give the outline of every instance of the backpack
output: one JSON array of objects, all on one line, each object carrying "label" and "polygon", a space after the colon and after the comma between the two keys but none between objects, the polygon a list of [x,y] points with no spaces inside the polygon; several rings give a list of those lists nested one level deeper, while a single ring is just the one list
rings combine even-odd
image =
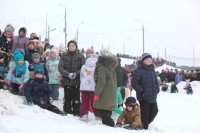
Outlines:
[{"label": "backpack", "polygon": [[168,87],[168,86],[169,85],[165,84],[163,85],[162,86],[162,91],[165,91],[163,92],[167,91]]}]

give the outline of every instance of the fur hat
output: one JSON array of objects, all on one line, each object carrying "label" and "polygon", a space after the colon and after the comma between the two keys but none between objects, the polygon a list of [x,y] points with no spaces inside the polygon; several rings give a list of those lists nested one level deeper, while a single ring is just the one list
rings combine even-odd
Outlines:
[{"label": "fur hat", "polygon": [[145,59],[149,58],[153,58],[152,57],[150,53],[143,53],[142,56],[142,61],[141,59],[142,63]]},{"label": "fur hat", "polygon": [[74,40],[70,40],[67,45],[68,50],[69,49],[69,45],[70,43],[74,43],[76,45],[76,49],[78,49],[77,42]]},{"label": "fur hat", "polygon": [[86,54],[90,53],[93,54],[94,54],[94,50],[91,48],[90,48],[86,50]]},{"label": "fur hat", "polygon": [[127,106],[131,106],[133,111],[134,108],[135,110],[136,104],[136,99],[133,97],[128,97],[125,102],[126,107]]},{"label": "fur hat", "polygon": [[39,53],[33,53],[32,55],[32,59],[40,59],[40,57]]},{"label": "fur hat", "polygon": [[57,57],[59,54],[59,49],[57,47],[53,47],[50,52],[54,52],[56,55]]},{"label": "fur hat", "polygon": [[14,28],[12,25],[9,24],[5,27],[4,32],[9,32],[11,36],[12,36],[15,29]]}]

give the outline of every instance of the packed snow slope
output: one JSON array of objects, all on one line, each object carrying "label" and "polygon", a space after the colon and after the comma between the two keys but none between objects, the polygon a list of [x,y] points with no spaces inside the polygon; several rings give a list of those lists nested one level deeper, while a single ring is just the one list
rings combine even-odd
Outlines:
[{"label": "packed snow slope", "polygon": [[[0,89],[0,133],[34,133],[38,132],[42,133],[65,133],[69,132],[78,133],[88,133],[92,132],[99,133],[105,132],[106,133],[122,133],[133,132],[125,129],[119,128],[114,128],[103,125],[100,120],[96,119],[92,113],[89,113],[89,118],[88,122],[79,120],[79,118],[71,115],[63,116],[58,115],[43,109],[35,105],[31,107],[26,105],[26,101],[24,96],[18,96],[14,95],[7,91]],[[200,133],[200,114],[199,116],[200,108],[200,102],[199,98],[200,92],[200,82],[195,81],[191,83],[191,84],[194,91],[194,95],[187,95],[184,89],[185,83],[186,82],[182,82],[177,85],[180,93],[170,94],[170,86],[167,92],[160,91],[157,101],[158,103],[159,112],[157,116],[154,121],[150,125],[148,131],[142,130],[136,132],[141,133],[147,133],[145,132],[154,133],[181,133],[185,132]],[[53,104],[57,106],[62,110],[62,106],[63,88],[59,89],[60,94],[59,101]],[[116,122],[118,115],[113,112],[113,118]],[[132,91],[132,96],[135,96],[135,90]]]}]

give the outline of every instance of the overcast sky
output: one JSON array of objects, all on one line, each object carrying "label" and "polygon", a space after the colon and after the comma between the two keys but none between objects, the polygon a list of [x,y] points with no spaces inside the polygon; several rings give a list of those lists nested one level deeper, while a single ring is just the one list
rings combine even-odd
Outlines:
[{"label": "overcast sky", "polygon": [[28,30],[28,38],[31,32],[36,32],[38,36],[42,34],[42,41],[45,38],[46,20],[51,29],[57,28],[50,33],[50,43],[57,46],[61,43],[64,44],[64,34],[63,30],[64,26],[64,11],[66,8],[67,14],[67,41],[76,38],[76,33],[78,28],[78,47],[87,49],[93,45],[96,52],[102,48],[110,48],[113,53],[125,53],[136,56],[141,55],[143,51],[142,24],[144,25],[145,51],[150,53],[155,57],[159,56],[160,57],[165,58],[165,49],[166,47],[167,60],[175,61],[179,64],[193,65],[193,44],[194,48],[195,66],[200,66],[200,25],[200,0],[33,0],[1,0],[0,17],[0,28],[3,29],[8,22],[16,27],[15,34],[16,35],[20,27],[25,26]]}]

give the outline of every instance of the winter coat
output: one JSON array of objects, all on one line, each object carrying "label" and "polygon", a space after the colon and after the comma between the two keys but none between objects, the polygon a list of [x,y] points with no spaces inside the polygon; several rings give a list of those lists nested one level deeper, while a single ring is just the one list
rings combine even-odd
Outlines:
[{"label": "winter coat", "polygon": [[49,43],[46,43],[44,47],[44,52],[45,52],[47,48],[51,49],[51,47]]},{"label": "winter coat", "polygon": [[46,62],[46,66],[48,73],[49,80],[49,84],[59,84],[59,78],[61,75],[58,69],[59,62],[60,58],[58,55],[57,57],[53,59],[53,58],[50,57],[48,61]]},{"label": "winter coat", "polygon": [[[27,29],[25,27],[25,31],[24,36],[20,37],[18,34],[18,36],[14,36],[14,40],[12,48],[12,52],[13,54],[16,49],[21,49],[25,51],[27,48],[27,44],[28,46],[29,40],[27,36],[26,38],[27,33]],[[18,33],[19,35],[19,32]]]},{"label": "winter coat", "polygon": [[187,80],[191,80],[191,75],[189,74],[184,74],[183,76],[183,80],[186,81]]},{"label": "winter coat", "polygon": [[120,64],[118,64],[118,65],[115,69],[117,81],[117,87],[126,86],[126,85],[128,81],[128,77],[127,73],[123,67],[122,68]]},{"label": "winter coat", "polygon": [[50,90],[47,82],[42,78],[40,79],[36,78],[34,74],[32,73],[31,77],[27,82],[24,87],[24,94],[28,102],[31,101],[32,101],[36,104],[42,101],[45,102],[49,102],[49,98]]},{"label": "winter coat", "polygon": [[116,104],[116,108],[115,112],[120,115],[122,112],[122,111],[119,107],[119,105],[123,104],[123,99],[121,93],[121,87],[117,87],[117,97]]},{"label": "winter coat", "polygon": [[167,81],[169,82],[173,82],[171,81],[175,82],[175,78],[176,74],[172,72],[168,72],[170,73],[167,73]]},{"label": "winter coat", "polygon": [[[8,52],[11,53],[12,48],[13,44],[13,40],[14,39],[10,38],[11,40],[12,41],[8,42],[5,35],[3,34],[0,38],[0,51]],[[3,54],[4,54],[4,53],[3,52]]]},{"label": "winter coat", "polygon": [[121,123],[124,122],[124,124],[132,124],[134,127],[135,128],[139,126],[140,127],[142,127],[141,119],[140,116],[141,118],[140,111],[140,106],[137,104],[134,110],[130,111],[130,112],[125,108],[121,114],[118,118],[117,121],[117,123]]},{"label": "winter coat", "polygon": [[27,61],[25,61],[26,65],[26,69],[24,75],[23,73],[21,77],[19,77],[19,78],[14,76],[13,72],[15,68],[16,65],[15,62],[11,62],[9,65],[9,69],[10,68],[7,75],[5,79],[9,79],[10,81],[11,82],[20,85],[18,84],[25,83],[29,80],[29,72],[28,68],[29,64]]},{"label": "winter coat", "polygon": [[155,103],[157,98],[157,94],[159,93],[159,89],[158,85],[157,78],[154,68],[156,67],[152,64],[148,66],[144,64],[144,63],[140,61],[138,65],[138,67],[134,72],[132,79],[132,87],[135,89],[138,101],[139,100],[148,100],[149,103]]},{"label": "winter coat", "polygon": [[8,72],[8,70],[5,64],[6,63],[0,63],[0,79],[3,79],[4,80]]},{"label": "winter coat", "polygon": [[197,75],[196,74],[192,74],[191,77],[191,82],[194,81],[198,80],[197,79]]},{"label": "winter coat", "polygon": [[[80,72],[81,68],[85,63],[85,58],[83,54],[78,53],[78,51],[74,51],[72,52],[68,50],[67,52],[63,53],[63,55],[62,55],[58,66],[60,74],[62,75],[62,86],[71,85],[76,86],[80,86]],[[69,76],[70,73],[76,73],[76,75],[75,79],[70,79]]]},{"label": "winter coat", "polygon": [[90,58],[92,57],[88,58],[85,64],[85,65],[82,66],[80,74],[80,82],[81,80],[80,87],[80,91],[93,91],[95,90],[95,86],[96,84],[94,80],[94,72],[96,65],[97,59],[95,58]]},{"label": "winter coat", "polygon": [[200,81],[200,73],[199,72],[195,74],[197,75],[196,79],[198,81]]},{"label": "winter coat", "polygon": [[162,83],[164,80],[166,83],[167,74],[165,72],[161,72],[163,73],[159,73],[161,74],[159,75],[161,79]]},{"label": "winter coat", "polygon": [[99,56],[97,63],[98,66],[97,71],[97,78],[95,90],[95,94],[93,95],[99,96],[99,99],[94,101],[93,106],[98,109],[107,110],[112,111],[116,109],[117,84],[117,81],[115,72],[115,68],[117,64],[117,60],[115,58],[108,56]]},{"label": "winter coat", "polygon": [[182,81],[183,81],[182,76],[181,74],[177,74],[175,78],[175,83],[177,84]]},{"label": "winter coat", "polygon": [[26,48],[25,53],[24,60],[25,60],[29,62],[29,64],[32,64],[33,63],[32,54],[37,53],[40,55],[40,53],[35,47],[33,50],[27,49]]}]

